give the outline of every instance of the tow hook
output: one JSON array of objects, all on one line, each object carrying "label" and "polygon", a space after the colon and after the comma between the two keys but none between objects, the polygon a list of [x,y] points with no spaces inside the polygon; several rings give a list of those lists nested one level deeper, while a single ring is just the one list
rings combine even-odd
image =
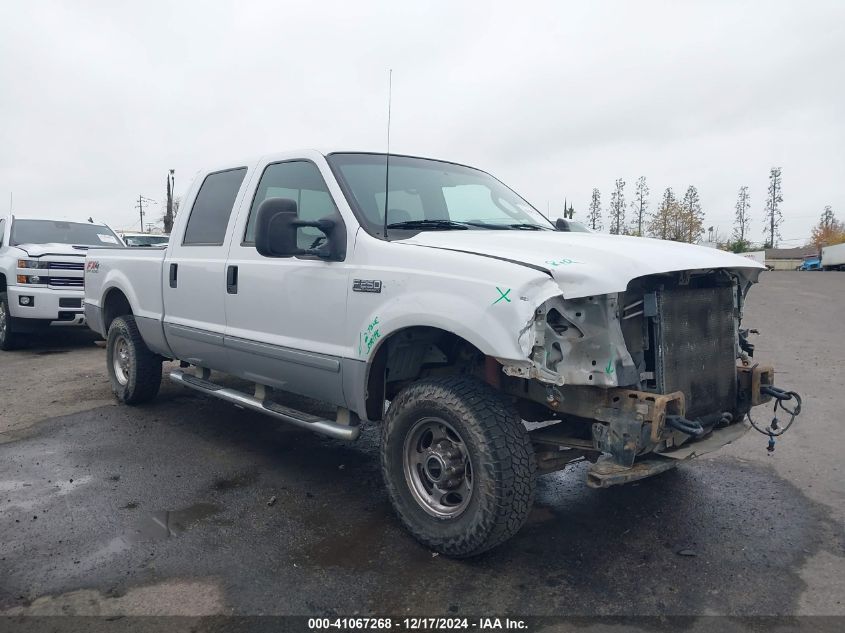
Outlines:
[{"label": "tow hook", "polygon": [[[768,436],[767,452],[773,453],[775,449],[775,439],[787,431],[801,412],[802,400],[799,394],[793,391],[786,391],[770,385],[760,387],[761,392],[772,397],[774,401],[773,416],[768,427],[762,428],[754,421],[749,411],[748,419],[754,429],[760,433]],[[779,408],[791,417],[785,425],[781,426],[781,422],[777,416]],[[791,408],[783,404],[795,400],[795,405]]]}]

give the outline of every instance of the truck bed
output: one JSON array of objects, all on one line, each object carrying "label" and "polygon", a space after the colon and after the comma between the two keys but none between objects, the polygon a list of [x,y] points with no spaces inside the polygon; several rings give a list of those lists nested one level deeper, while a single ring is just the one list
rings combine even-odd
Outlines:
[{"label": "truck bed", "polygon": [[[162,291],[163,269],[166,249],[126,248],[92,248],[87,252],[85,275],[85,304],[99,308],[110,287],[120,286],[136,311],[134,316],[161,321],[164,312]],[[90,326],[104,336],[105,332],[99,330],[95,322]]]}]

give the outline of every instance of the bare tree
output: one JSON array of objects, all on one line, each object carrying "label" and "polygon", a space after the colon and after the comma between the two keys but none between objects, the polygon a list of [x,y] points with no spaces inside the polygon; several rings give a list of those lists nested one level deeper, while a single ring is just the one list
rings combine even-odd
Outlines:
[{"label": "bare tree", "polygon": [[674,240],[692,243],[696,242],[700,238],[704,231],[704,214],[701,207],[700,198],[696,186],[690,185],[687,190],[681,203],[682,212],[678,218]]},{"label": "bare tree", "polygon": [[648,232],[650,236],[662,239],[670,239],[671,230],[673,223],[673,218],[678,212],[679,208],[673,191],[671,187],[667,187],[664,192],[662,199],[658,207],[656,212],[652,215],[648,225]]},{"label": "bare tree", "polygon": [[631,231],[634,235],[643,236],[644,232],[644,223],[646,220],[650,191],[645,176],[641,176],[636,182],[634,197],[631,203],[631,208],[634,215],[631,227]]},{"label": "bare tree", "polygon": [[601,197],[599,189],[593,188],[587,221],[588,226],[595,231],[599,231],[603,229],[601,209]]},{"label": "bare tree", "polygon": [[741,186],[738,193],[737,201],[735,207],[735,223],[732,237],[733,237],[732,250],[736,252],[744,252],[748,247],[750,242],[748,238],[750,230],[750,197],[747,186]]},{"label": "bare tree", "polygon": [[625,206],[624,189],[626,182],[620,178],[615,181],[615,189],[611,195],[609,210],[610,234],[623,234],[625,230]]},{"label": "bare tree", "polygon": [[765,248],[774,248],[781,237],[779,227],[783,220],[782,214],[780,210],[780,203],[783,202],[782,193],[782,171],[780,167],[772,167],[770,171],[768,192],[766,200],[765,231]]}]

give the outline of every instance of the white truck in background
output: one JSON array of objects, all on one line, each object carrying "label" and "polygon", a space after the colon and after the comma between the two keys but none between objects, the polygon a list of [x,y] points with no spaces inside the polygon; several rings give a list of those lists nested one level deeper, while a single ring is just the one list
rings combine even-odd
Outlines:
[{"label": "white truck in background", "polygon": [[[754,350],[741,323],[745,296],[765,266],[749,259],[714,249],[652,239],[578,232],[566,222],[552,223],[516,193],[486,172],[450,162],[396,155],[308,150],[266,156],[201,172],[189,190],[166,249],[90,249],[86,260],[85,309],[90,328],[107,337],[106,367],[115,396],[125,404],[139,404],[157,396],[164,358],[182,361],[168,378],[204,394],[339,439],[356,440],[363,420],[381,423],[382,474],[393,507],[409,531],[429,548],[454,557],[472,556],[498,545],[519,530],[531,510],[536,476],[587,459],[587,485],[602,488],[648,477],[735,440],[749,428],[744,419],[752,407],[776,397],[773,367],[751,360]],[[284,391],[319,401],[315,410],[295,410],[286,404]],[[233,387],[226,375],[249,381]]]},{"label": "white truck in background", "polygon": [[42,217],[20,217],[11,214],[0,218],[0,350],[11,350],[19,345],[23,337],[50,326],[85,326],[83,297],[85,254],[90,246],[122,246],[122,242],[109,227],[101,223],[72,221]]},{"label": "white truck in background", "polygon": [[845,270],[845,242],[837,245],[822,247],[821,252],[821,269],[825,271],[840,270]]}]

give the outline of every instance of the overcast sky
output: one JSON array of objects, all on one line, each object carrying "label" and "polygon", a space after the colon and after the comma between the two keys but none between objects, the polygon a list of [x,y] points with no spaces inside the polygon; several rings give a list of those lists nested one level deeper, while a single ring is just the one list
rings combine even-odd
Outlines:
[{"label": "overcast sky", "polygon": [[463,161],[492,172],[542,210],[557,216],[565,196],[583,219],[593,186],[600,188],[606,211],[615,178],[626,179],[628,200],[639,175],[648,177],[652,210],[668,185],[680,196],[690,183],[698,187],[708,222],[729,234],[738,187],[748,184],[752,198],[754,239],[761,239],[769,167],[783,167],[783,246],[801,244],[827,203],[845,220],[845,2],[808,0],[788,2],[484,2],[218,2],[1,2],[0,7],[0,208],[5,212],[12,191],[16,213],[51,213],[86,219],[91,214],[119,228],[137,226],[136,200],[139,194],[163,201],[167,169],[175,169],[178,195],[200,167],[264,153],[304,147],[384,150],[388,68],[393,68],[392,151]]}]

